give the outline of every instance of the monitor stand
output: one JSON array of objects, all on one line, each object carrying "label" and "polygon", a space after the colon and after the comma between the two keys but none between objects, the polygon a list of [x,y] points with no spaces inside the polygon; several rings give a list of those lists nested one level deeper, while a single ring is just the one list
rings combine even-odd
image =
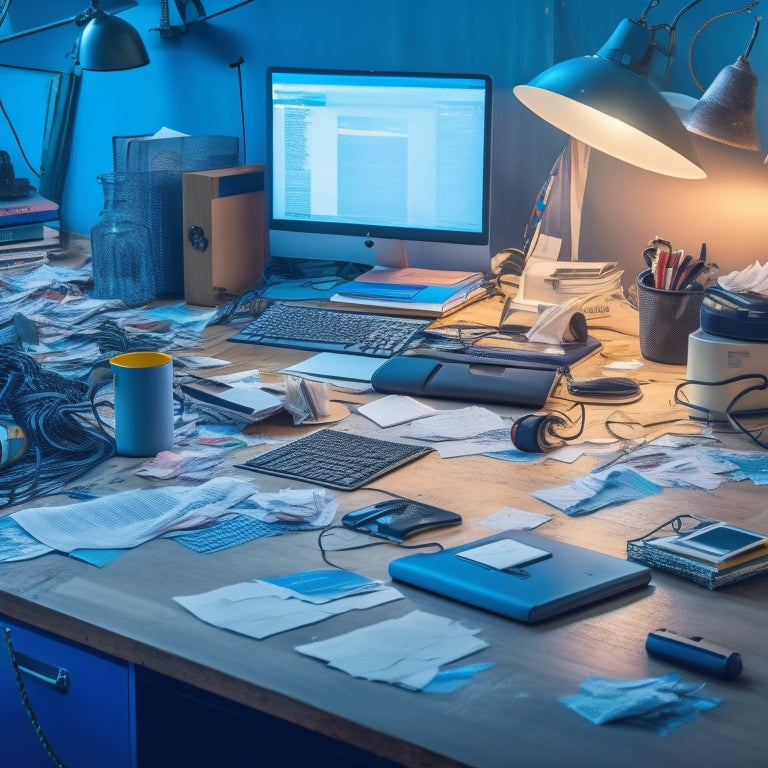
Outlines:
[{"label": "monitor stand", "polygon": [[395,268],[410,266],[424,268],[490,272],[490,249],[488,245],[472,245],[438,242],[407,241],[395,239],[287,231],[271,229],[269,235],[270,255],[283,258],[316,259],[349,262]]}]

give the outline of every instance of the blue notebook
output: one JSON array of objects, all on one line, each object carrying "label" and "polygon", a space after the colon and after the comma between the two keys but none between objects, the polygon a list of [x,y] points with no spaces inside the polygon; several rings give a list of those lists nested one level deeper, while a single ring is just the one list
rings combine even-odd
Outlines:
[{"label": "blue notebook", "polygon": [[392,578],[525,623],[535,623],[647,584],[652,576],[650,570],[641,565],[591,550],[521,531],[507,531],[465,545],[435,553],[417,553],[392,561],[389,566],[389,573]]}]

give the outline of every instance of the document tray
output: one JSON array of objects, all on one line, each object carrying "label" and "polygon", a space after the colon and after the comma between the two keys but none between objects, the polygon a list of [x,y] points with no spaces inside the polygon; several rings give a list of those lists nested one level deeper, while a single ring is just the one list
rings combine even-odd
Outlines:
[{"label": "document tray", "polygon": [[504,404],[530,408],[539,408],[543,406],[559,379],[560,374],[555,370],[477,363],[451,362],[428,357],[399,355],[391,358],[376,370],[371,381],[373,388],[379,392]]}]

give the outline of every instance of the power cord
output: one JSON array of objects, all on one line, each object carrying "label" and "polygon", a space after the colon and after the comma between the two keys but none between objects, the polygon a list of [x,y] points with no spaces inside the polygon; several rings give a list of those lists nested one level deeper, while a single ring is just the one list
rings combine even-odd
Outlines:
[{"label": "power cord", "polygon": [[318,545],[323,561],[330,566],[342,570],[349,570],[333,562],[328,557],[328,552],[343,552],[364,549],[384,545],[393,545],[403,549],[413,550],[434,547],[438,551],[444,551],[443,545],[438,542],[430,542],[422,544],[414,544],[410,545],[397,541],[389,539],[384,539],[346,547],[334,550],[327,550],[323,544],[323,537],[330,532],[334,530],[342,530],[355,532],[364,535],[373,535],[362,531],[354,531],[354,529],[341,525],[331,525],[321,530],[318,535]]},{"label": "power cord", "polygon": [[14,676],[24,709],[43,748],[57,768],[66,768],[65,764],[57,755],[46,735],[33,709],[12,642],[10,628],[3,626],[3,635],[8,651]]}]

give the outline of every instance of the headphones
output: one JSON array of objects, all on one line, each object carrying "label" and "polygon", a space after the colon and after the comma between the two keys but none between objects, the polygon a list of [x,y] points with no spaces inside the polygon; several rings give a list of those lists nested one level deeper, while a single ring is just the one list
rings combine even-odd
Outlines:
[{"label": "headphones", "polygon": [[584,427],[584,404],[578,403],[582,410],[581,425],[575,434],[565,435],[575,424],[558,412],[552,412],[544,414],[528,414],[515,421],[510,430],[510,437],[514,445],[518,450],[529,453],[546,452],[563,446],[567,440],[575,439],[581,435]]}]

